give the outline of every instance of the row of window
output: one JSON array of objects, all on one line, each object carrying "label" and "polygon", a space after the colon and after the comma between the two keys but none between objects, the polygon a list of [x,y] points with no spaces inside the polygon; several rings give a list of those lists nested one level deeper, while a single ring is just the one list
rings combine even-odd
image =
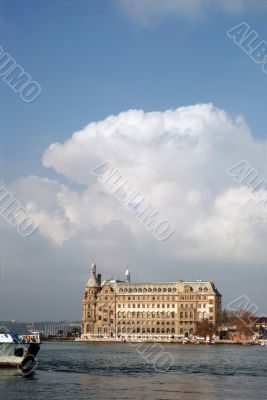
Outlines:
[{"label": "row of window", "polygon": [[[118,319],[119,318],[146,318],[166,318],[164,317],[171,318],[175,318],[175,312],[163,312],[165,311],[159,312],[120,312],[120,310],[117,314]],[[193,311],[187,312],[179,312],[180,318],[186,318],[191,317],[189,318],[194,318],[194,313]]]},{"label": "row of window", "polygon": [[[164,293],[168,292],[169,293],[173,293],[177,292],[177,289],[175,288],[130,288],[125,287],[127,288],[121,288],[119,289],[119,293],[132,293],[130,292],[137,293],[148,293],[146,292],[153,293],[159,293],[163,292]],[[203,287],[199,287],[197,291],[200,293],[204,292],[205,293],[209,292],[207,287],[201,288]],[[188,286],[189,287],[185,287],[185,292],[189,293],[192,292],[193,292],[193,288]]]},{"label": "row of window", "polygon": [[[118,321],[117,324],[120,325],[175,325],[175,322],[173,321],[166,321],[166,324],[165,323],[165,321],[125,321],[121,320],[123,321]],[[193,324],[193,321],[192,322]]]},{"label": "row of window", "polygon": [[[134,329],[128,328],[118,328],[117,334],[121,334],[125,333],[129,334],[133,334],[137,333],[148,334],[172,334],[172,335],[180,333],[181,334],[185,333],[183,328],[179,328],[181,329],[176,331],[176,329],[174,328],[138,328]],[[193,329],[192,327],[189,331],[190,335],[191,334],[193,333]]]},{"label": "row of window", "polygon": [[[146,295],[143,295],[139,296],[117,296],[117,300],[129,301],[134,300],[139,300],[143,301],[147,300],[152,301],[150,300],[156,301],[154,300],[175,301],[194,300],[192,301],[199,300],[206,300],[208,296],[204,295],[198,295],[192,296],[194,295],[188,296],[156,296]],[[100,296],[97,298],[100,299]]]},{"label": "row of window", "polygon": [[[153,303],[149,304],[128,304],[122,303],[124,304],[118,304],[118,308],[165,308],[165,304],[157,304]],[[175,304],[166,304],[166,308],[175,308]],[[193,305],[192,306],[193,308]]]},{"label": "row of window", "polygon": [[[147,304],[141,303],[141,304],[121,303],[123,304],[118,304],[118,308],[142,308],[175,308],[175,304],[159,304],[151,303],[152,304],[145,303]],[[182,309],[189,309],[187,308],[193,309],[194,305],[193,303],[189,304],[179,304],[178,306]],[[199,302],[198,307],[199,308],[206,308],[207,306],[207,304],[200,304]],[[211,304],[212,304],[212,302],[208,303]],[[99,310],[101,309],[100,307]]]}]

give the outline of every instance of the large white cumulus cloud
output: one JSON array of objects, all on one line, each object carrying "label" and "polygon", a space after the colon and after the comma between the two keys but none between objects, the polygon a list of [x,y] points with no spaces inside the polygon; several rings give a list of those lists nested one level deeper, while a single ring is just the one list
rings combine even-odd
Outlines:
[{"label": "large white cumulus cloud", "polygon": [[183,0],[114,0],[115,5],[130,17],[142,24],[146,24],[155,21],[168,17],[174,18],[176,17],[190,19],[197,19],[209,16],[213,12],[224,12],[232,14],[242,14],[248,11],[254,10],[263,11],[267,10],[267,0]]},{"label": "large white cumulus cloud", "polygon": [[[40,221],[40,232],[60,246],[73,238],[80,238],[87,245],[109,251],[119,243],[122,253],[129,245],[139,251],[145,251],[176,259],[230,260],[261,262],[266,258],[267,211],[250,196],[248,187],[238,185],[227,173],[227,169],[245,158],[263,177],[267,177],[266,155],[267,151],[266,142],[254,139],[242,117],[232,118],[224,111],[208,103],[160,112],[145,112],[141,110],[130,110],[90,124],[80,131],[74,133],[70,139],[63,144],[53,143],[44,154],[43,163],[68,179],[69,184],[62,185],[58,182],[36,177],[25,178],[13,186],[19,196],[31,202],[35,215]],[[121,172],[124,177],[132,181],[140,192],[147,196],[153,206],[159,208],[175,227],[175,234],[164,243],[158,242],[140,223],[90,172],[93,168],[109,159]]]}]

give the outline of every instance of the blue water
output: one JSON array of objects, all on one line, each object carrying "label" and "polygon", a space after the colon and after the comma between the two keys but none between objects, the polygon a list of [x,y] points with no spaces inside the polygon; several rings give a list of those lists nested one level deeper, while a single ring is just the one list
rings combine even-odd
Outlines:
[{"label": "blue water", "polygon": [[[22,377],[15,371],[0,370],[0,398],[4,400],[54,400],[121,399],[125,400],[190,399],[267,399],[267,346],[258,346],[216,345],[212,346],[167,344],[152,348],[148,343],[139,350],[129,343],[115,344],[52,343],[44,343],[39,354],[39,363],[37,369],[32,377]],[[157,361],[159,356],[164,353],[167,361],[164,365]]]}]

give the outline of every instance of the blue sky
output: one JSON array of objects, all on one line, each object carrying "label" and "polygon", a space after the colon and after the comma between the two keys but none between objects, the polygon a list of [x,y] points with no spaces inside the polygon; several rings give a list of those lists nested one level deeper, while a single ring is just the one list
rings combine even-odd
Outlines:
[{"label": "blue sky", "polygon": [[[265,112],[267,77],[226,35],[226,31],[243,20],[245,15],[214,14],[203,21],[192,21],[181,18],[168,18],[145,27],[130,19],[110,1],[30,1],[22,2],[18,0],[8,1],[1,0],[1,18],[0,29],[3,46],[42,87],[42,95],[32,104],[26,104],[1,81],[2,117],[1,146],[4,151],[2,168],[4,179],[8,182],[23,175],[33,174],[43,174],[41,163],[42,154],[51,142],[62,141],[91,121],[102,119],[108,115],[132,108],[142,109],[146,111],[160,110],[203,102],[212,102],[233,115],[243,114],[251,127],[254,135],[261,137],[266,136],[267,116]],[[263,38],[267,39],[266,15],[248,13],[244,18]]]},{"label": "blue sky", "polygon": [[[266,311],[266,261],[267,215],[260,205],[249,197],[249,189],[239,185],[227,175],[227,168],[243,159],[247,159],[263,178],[267,178],[267,115],[266,110],[267,76],[225,33],[244,20],[267,42],[266,0],[162,0],[0,0],[0,44],[42,87],[41,95],[32,103],[26,104],[0,77],[0,157],[1,179],[39,221],[39,231],[26,241],[4,219],[0,219],[0,254],[5,264],[5,278],[1,289],[0,314],[6,318],[30,319],[79,319],[82,285],[86,281],[91,260],[95,257],[100,272],[107,277],[121,277],[128,263],[135,280],[153,280],[202,279],[215,280],[224,296],[224,305],[243,293]],[[84,172],[110,158],[129,177],[175,225],[175,234],[168,242],[158,243],[109,193],[103,194],[103,187],[90,176],[89,182],[84,181]],[[73,133],[81,130],[94,120],[98,122],[71,139]],[[250,129],[234,118],[242,114]],[[68,289],[68,298],[54,306]],[[194,108],[194,104],[213,103],[214,107],[204,105]],[[125,111],[121,116],[105,119]],[[32,295],[37,300],[32,308]],[[172,114],[163,111],[178,109]],[[7,297],[12,289],[14,298]],[[129,109],[144,110],[138,113]],[[229,285],[229,276],[234,278]]]}]

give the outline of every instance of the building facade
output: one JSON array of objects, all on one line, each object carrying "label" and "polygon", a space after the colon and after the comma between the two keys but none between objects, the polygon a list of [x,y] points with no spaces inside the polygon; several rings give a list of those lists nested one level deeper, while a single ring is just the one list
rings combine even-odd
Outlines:
[{"label": "building facade", "polygon": [[206,319],[215,324],[219,322],[221,311],[221,295],[216,288],[214,283],[201,281],[191,282],[185,282],[181,280],[176,282],[144,283],[131,283],[130,273],[127,269],[124,281],[110,280],[101,281],[101,275],[96,273],[96,266],[93,262],[89,279],[85,287],[83,301],[82,332],[82,338],[96,338],[146,337],[176,338],[187,337],[195,333],[197,321]]}]

